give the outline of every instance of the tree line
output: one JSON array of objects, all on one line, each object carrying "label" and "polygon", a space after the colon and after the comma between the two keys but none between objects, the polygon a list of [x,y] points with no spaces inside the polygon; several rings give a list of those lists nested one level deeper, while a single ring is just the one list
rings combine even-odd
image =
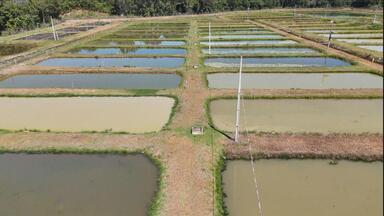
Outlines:
[{"label": "tree line", "polygon": [[69,12],[74,9],[82,9],[107,13],[112,15],[137,16],[157,16],[181,14],[204,13],[224,11],[268,8],[281,7],[281,8],[290,7],[367,7],[379,5],[381,8],[383,5],[383,0],[0,0],[0,34],[4,31],[14,32],[31,29],[35,27],[39,24],[48,22],[51,17],[58,19],[60,15]]}]

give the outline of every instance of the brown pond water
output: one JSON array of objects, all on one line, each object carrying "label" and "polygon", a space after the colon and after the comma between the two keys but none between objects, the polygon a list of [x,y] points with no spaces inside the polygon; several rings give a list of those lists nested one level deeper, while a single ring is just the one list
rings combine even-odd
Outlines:
[{"label": "brown pond water", "polygon": [[[279,99],[273,100],[261,99],[255,100],[244,100],[244,106],[242,106],[241,119],[241,131],[246,130],[264,132],[307,132],[330,133],[334,132],[347,133],[361,133],[366,132],[379,133],[383,133],[383,101],[379,99],[366,100],[362,99]],[[216,100],[211,103],[211,114],[214,124],[220,129],[227,131],[234,131],[236,115],[236,100]]]},{"label": "brown pond water", "polygon": [[8,98],[2,97],[0,100],[1,113],[0,111],[0,129],[14,130],[27,129],[45,130],[70,132],[79,131],[102,131],[110,129],[115,132],[119,131],[135,133],[140,133],[158,131],[167,123],[174,103],[174,99],[166,97],[67,97],[45,98]]},{"label": "brown pond water", "polygon": [[128,215],[145,216],[157,189],[158,169],[149,159],[142,155],[79,155],[65,154],[61,155],[43,154],[30,155],[26,154],[0,154],[0,215],[5,216],[57,216],[104,216],[108,215],[119,216]]},{"label": "brown pond water", "polygon": [[[328,161],[322,160],[259,160],[255,162],[256,172],[264,215],[279,216],[355,216],[369,215],[370,216],[379,216],[383,215],[383,162],[369,163],[340,161],[338,165],[333,166],[328,164]],[[226,169],[223,174],[224,192],[228,197],[224,200],[229,212],[229,216],[258,216],[257,200],[250,161],[229,161]]]}]

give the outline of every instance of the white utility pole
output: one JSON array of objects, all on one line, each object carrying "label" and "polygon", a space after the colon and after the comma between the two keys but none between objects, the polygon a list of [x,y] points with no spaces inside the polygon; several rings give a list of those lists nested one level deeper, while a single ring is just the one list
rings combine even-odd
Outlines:
[{"label": "white utility pole", "polygon": [[240,116],[241,94],[242,76],[243,58],[241,55],[240,60],[239,78],[238,87],[237,104],[236,121],[235,138],[235,142],[238,143],[239,143],[239,139],[240,125]]},{"label": "white utility pole", "polygon": [[209,22],[209,54],[211,54],[211,22]]},{"label": "white utility pole", "polygon": [[56,41],[57,39],[56,31],[55,30],[53,21],[52,17],[50,17],[51,21],[51,23],[53,35],[54,40]]}]

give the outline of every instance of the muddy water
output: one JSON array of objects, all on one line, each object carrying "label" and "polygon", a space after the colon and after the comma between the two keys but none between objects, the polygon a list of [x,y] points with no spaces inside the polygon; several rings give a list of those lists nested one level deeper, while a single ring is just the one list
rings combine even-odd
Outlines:
[{"label": "muddy water", "polygon": [[[212,48],[211,50],[211,54],[215,55],[220,54],[267,54],[288,54],[301,53],[299,54],[308,53],[316,53],[318,52],[314,50],[309,48],[291,48],[288,47],[284,48]],[[202,51],[205,54],[209,54],[209,49],[204,48]]]},{"label": "muddy water", "polygon": [[78,49],[70,51],[69,53],[79,54],[98,55],[112,55],[122,54],[143,55],[184,55],[187,51],[184,49],[162,48],[80,48],[82,49]]},{"label": "muddy water", "polygon": [[358,47],[366,49],[379,52],[383,52],[383,46],[382,45],[380,46],[360,46]]},{"label": "muddy water", "polygon": [[[303,67],[307,66],[316,67],[330,67],[345,66],[349,66],[350,63],[336,58],[328,57],[255,57],[251,58],[243,58],[243,67]],[[212,67],[239,67],[239,62],[240,62],[239,58],[206,58],[205,61],[205,65]]]},{"label": "muddy water", "polygon": [[43,66],[66,67],[129,67],[152,68],[176,68],[182,66],[184,63],[184,58],[160,57],[156,58],[51,58],[40,62],[36,65]]},{"label": "muddy water", "polygon": [[[301,73],[253,73],[251,74],[243,74],[242,79],[242,87],[250,89],[288,89],[292,88],[311,89],[326,89],[333,88],[338,89],[361,88],[383,88],[383,77],[375,75],[363,73],[309,73],[305,74]],[[237,88],[238,84],[238,74],[230,73],[219,73],[215,74],[209,74],[207,76],[210,88]]]},{"label": "muddy water", "polygon": [[[345,133],[361,133],[366,132],[379,133],[383,133],[383,100],[379,99],[366,100],[362,99],[279,99],[272,100],[261,99],[255,100],[244,100],[244,109],[242,105],[241,123],[243,132],[246,129],[251,131],[266,132],[307,132],[330,133],[336,132]],[[236,108],[236,100],[216,100],[211,103],[211,114],[214,124],[220,129],[227,131],[234,131]]]},{"label": "muddy water", "polygon": [[84,74],[52,74],[30,75],[20,75],[11,77],[5,80],[0,81],[0,88],[86,88],[91,89],[95,88],[108,89],[159,89],[176,88],[179,84],[181,80],[181,76],[174,74],[121,74],[117,73],[101,74],[93,74],[88,73]]},{"label": "muddy water", "polygon": [[34,155],[20,154],[0,154],[0,215],[27,215],[31,216],[54,215],[70,216],[77,215],[85,216],[124,215],[130,215],[145,216],[157,189],[158,169],[149,159],[142,155],[79,155],[65,154],[61,155],[41,154]]},{"label": "muddy water", "polygon": [[16,130],[25,129],[31,129],[72,132],[85,131],[102,131],[111,129],[116,132],[119,131],[135,133],[140,133],[158,131],[167,123],[174,103],[174,99],[166,97],[68,97],[46,98],[8,98],[2,97],[0,100],[1,113],[0,111],[0,129]]},{"label": "muddy water", "polygon": [[[328,161],[320,160],[259,160],[255,162],[256,172],[260,189],[263,211],[264,215],[273,215],[296,216],[300,215],[323,216],[359,216],[363,215],[376,216],[383,216],[383,163],[379,162],[375,163],[369,163],[341,161],[335,166],[328,165]],[[224,191],[228,197],[225,200],[230,216],[254,216],[258,215],[257,200],[254,187],[250,161],[229,161],[223,175]]]}]

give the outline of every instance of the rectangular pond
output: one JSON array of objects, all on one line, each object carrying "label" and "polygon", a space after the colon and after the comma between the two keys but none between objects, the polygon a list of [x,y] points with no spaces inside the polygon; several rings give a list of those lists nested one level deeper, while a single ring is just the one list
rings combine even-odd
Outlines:
[{"label": "rectangular pond", "polygon": [[[383,88],[383,77],[376,75],[364,73],[244,73],[242,76],[242,88],[249,89],[289,89],[293,88],[308,89],[340,89],[363,88]],[[207,74],[208,84],[209,88],[228,89],[238,89],[238,74],[234,73],[216,73],[212,74]],[[0,86],[1,88],[1,81]]]},{"label": "rectangular pond", "polygon": [[297,44],[297,42],[296,41],[288,40],[253,40],[245,41],[247,40],[244,40],[240,41],[211,41],[211,43],[208,42],[210,41],[203,41],[199,43],[202,45],[210,46],[208,45],[211,44],[211,46],[238,46],[257,45],[270,45],[289,44]]},{"label": "rectangular pond", "polygon": [[[280,39],[284,38],[283,36],[275,34],[260,34],[258,35],[215,35],[211,36],[211,39],[215,40],[216,39],[266,39],[264,38],[273,39]],[[206,39],[209,39],[209,36],[205,36],[202,38]]]},{"label": "rectangular pond", "polygon": [[[211,54],[215,55],[228,54],[280,54],[293,54],[298,53],[296,54],[314,53],[318,53],[318,52],[312,49],[308,48],[284,47],[280,48],[276,47],[268,47],[270,48],[265,47],[262,47],[258,48],[211,48]],[[205,54],[209,54],[209,49],[207,48],[203,48],[202,51]]]},{"label": "rectangular pond", "polygon": [[68,53],[75,54],[97,55],[152,55],[182,55],[186,54],[186,50],[185,49],[177,48],[140,48],[130,47],[114,48],[110,47],[112,48],[81,48],[72,50]]},{"label": "rectangular pond", "polygon": [[383,52],[383,45],[380,45],[376,46],[357,46],[361,48],[370,50],[379,52]]},{"label": "rectangular pond", "polygon": [[339,41],[348,43],[357,44],[383,44],[383,39],[336,39]]},{"label": "rectangular pond", "polygon": [[[383,215],[383,163],[379,162],[371,163],[340,161],[338,165],[330,166],[326,160],[259,160],[255,161],[255,167],[264,215],[273,215],[296,216],[300,215],[323,216],[339,216],[343,215],[354,216],[368,215],[373,216],[379,216]],[[258,215],[258,203],[253,178],[251,163],[250,161],[229,161],[223,175],[223,187],[224,192],[227,196],[224,200],[230,216],[251,216]]]},{"label": "rectangular pond", "polygon": [[148,158],[142,155],[113,155],[91,154],[87,155],[63,154],[0,154],[0,180],[1,184],[0,203],[0,215],[27,215],[31,216],[56,215],[71,216],[75,215],[90,216],[101,216],[110,215],[121,216],[129,214],[140,216],[146,216],[157,189],[157,180],[159,176],[159,170]]},{"label": "rectangular pond", "polygon": [[167,97],[157,97],[58,97],[45,98],[41,97],[27,98],[14,98],[0,97],[0,104],[1,109],[0,116],[0,129],[13,130],[28,129],[32,130],[34,129],[44,131],[48,130],[55,131],[73,132],[90,131],[100,131],[111,130],[117,132],[141,133],[159,131],[168,121],[175,102],[174,99]]},{"label": "rectangular pond", "polygon": [[104,39],[102,40],[91,42],[91,44],[99,45],[114,46],[183,46],[186,44],[185,41],[175,40],[110,40]]},{"label": "rectangular pond", "polygon": [[[383,37],[383,34],[381,33],[368,33],[366,34],[332,34],[332,37],[335,38],[366,38],[379,37]],[[322,34],[319,36],[328,37],[329,37],[329,34]]]},{"label": "rectangular pond", "polygon": [[142,57],[142,58],[137,57],[137,58],[131,57],[133,58],[52,58],[44,60],[35,65],[42,66],[65,67],[128,67],[151,68],[176,68],[181,67],[184,63],[184,58],[164,57],[156,57],[146,58]]},{"label": "rectangular pond", "polygon": [[178,74],[138,74],[108,73],[102,74],[80,73],[76,73],[74,74],[49,74],[27,75],[17,75],[4,80],[0,80],[0,88],[68,88],[97,89],[161,89],[176,88],[180,84],[181,78]]},{"label": "rectangular pond", "polygon": [[[329,57],[251,57],[247,58],[243,58],[243,67],[327,67],[348,66],[352,65],[348,62],[344,61],[340,59]],[[240,58],[207,58],[204,62],[206,66],[215,67],[239,67],[240,63]]]},{"label": "rectangular pond", "polygon": [[13,55],[16,54],[24,52],[29,50],[37,46],[33,44],[0,44],[0,57],[3,56]]},{"label": "rectangular pond", "polygon": [[[263,132],[290,132],[337,133],[362,133],[366,132],[377,133],[383,133],[383,99],[256,99],[254,100],[244,100],[244,107],[241,115],[241,130],[245,130]],[[215,125],[220,129],[227,131],[234,131],[235,127],[236,111],[236,100],[230,100],[222,99],[212,101],[210,105],[210,114]]]}]

